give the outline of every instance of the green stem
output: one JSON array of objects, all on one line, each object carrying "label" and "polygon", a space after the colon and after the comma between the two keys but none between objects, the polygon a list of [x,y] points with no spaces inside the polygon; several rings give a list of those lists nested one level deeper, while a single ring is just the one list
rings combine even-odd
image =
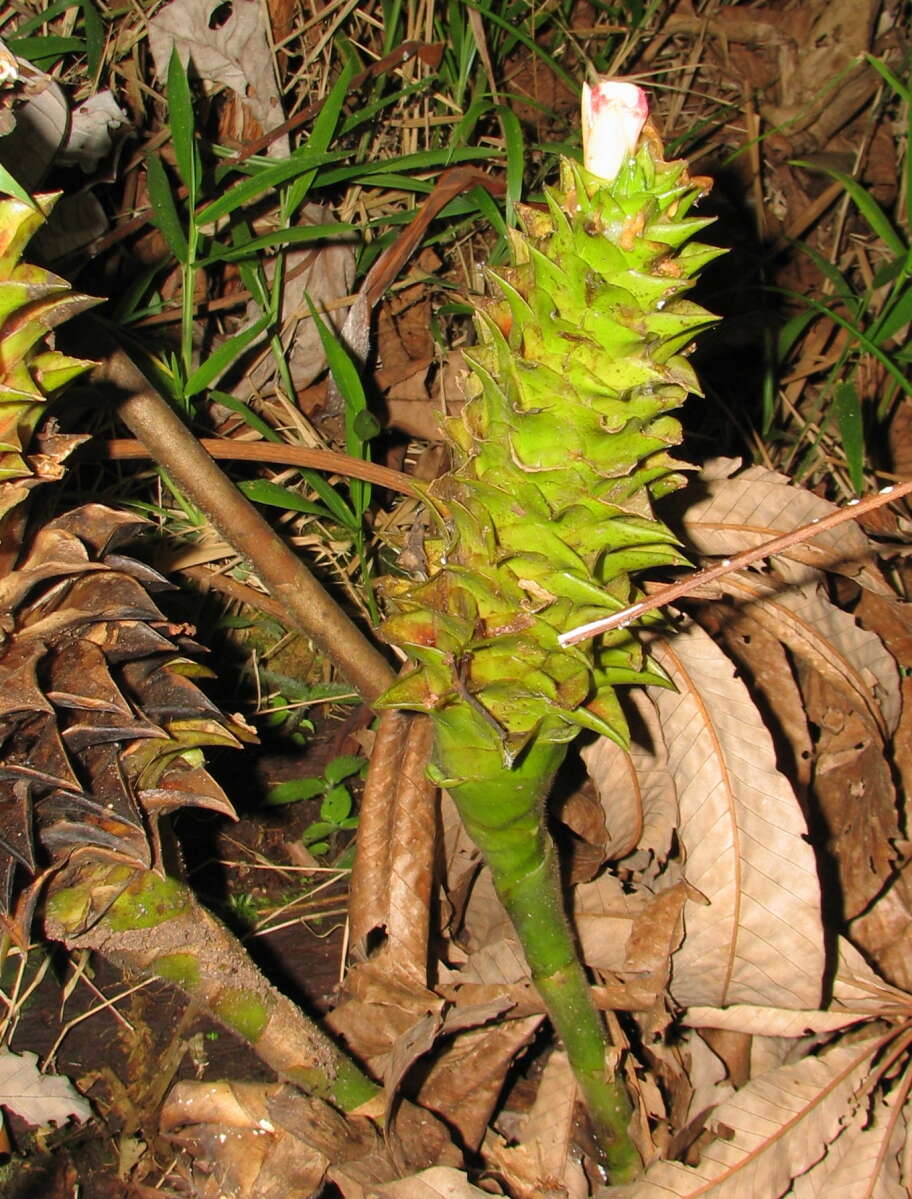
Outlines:
[{"label": "green stem", "polygon": [[553,842],[546,828],[545,804],[555,774],[565,755],[567,746],[536,739],[517,763],[508,766],[477,715],[468,705],[455,705],[445,714],[432,714],[435,730],[435,773],[448,785],[466,828],[486,859],[499,897],[511,919],[549,1017],[568,1054],[569,1061],[585,1101],[613,1184],[629,1181],[641,1172],[641,1161],[628,1131],[633,1107],[625,1088],[609,1064],[610,1040],[602,1017],[595,1006],[566,916]]}]

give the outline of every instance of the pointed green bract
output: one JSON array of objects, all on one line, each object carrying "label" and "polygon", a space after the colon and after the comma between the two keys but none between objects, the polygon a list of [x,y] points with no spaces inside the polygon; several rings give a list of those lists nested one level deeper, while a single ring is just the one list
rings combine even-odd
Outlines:
[{"label": "pointed green bract", "polygon": [[[609,694],[615,685],[657,681],[635,637],[627,629],[609,633],[598,644],[567,650],[558,647],[558,633],[624,608],[637,597],[632,574],[683,562],[673,535],[652,514],[651,500],[680,484],[679,466],[666,451],[680,440],[680,427],[670,413],[699,385],[683,352],[713,317],[685,297],[697,269],[721,251],[686,240],[709,223],[688,213],[706,183],[689,179],[684,162],[664,162],[656,135],[649,133],[610,185],[573,163],[563,162],[560,189],[547,195],[547,211],[520,208],[524,232],[513,237],[514,266],[490,277],[498,298],[478,310],[479,345],[466,355],[472,368],[467,405],[446,427],[457,465],[423,491],[436,520],[436,532],[426,543],[430,581],[386,580],[390,614],[383,631],[421,664],[387,693],[387,704],[426,710],[439,720],[450,708],[471,705],[508,763],[531,737],[562,743],[587,726],[624,741],[627,730]],[[464,772],[449,761],[440,768],[456,779]]]},{"label": "pointed green bract", "polygon": [[435,525],[425,544],[427,578],[383,581],[389,611],[383,635],[406,650],[416,666],[386,693],[380,704],[429,712],[435,730],[432,773],[451,792],[470,834],[482,851],[588,1105],[612,1181],[625,1182],[641,1169],[628,1129],[632,1108],[624,1086],[608,1069],[606,1035],[562,909],[561,887],[545,815],[546,798],[569,742],[584,728],[626,743],[627,729],[614,689],[621,685],[665,682],[628,628],[569,649],[560,647],[559,634],[620,610],[637,600],[635,573],[683,562],[675,538],[653,514],[652,501],[683,481],[668,450],[680,440],[680,425],[670,414],[698,384],[685,355],[695,334],[714,319],[686,297],[698,269],[722,251],[690,241],[708,222],[689,213],[708,181],[690,179],[684,162],[666,162],[655,132],[648,125],[636,151],[610,183],[565,160],[558,189],[547,194],[547,210],[519,207],[524,232],[513,235],[513,267],[489,275],[495,299],[479,307],[475,320],[480,342],[468,355],[467,405],[445,424],[455,466],[422,490]]},{"label": "pointed green bract", "polygon": [[45,269],[19,262],[26,245],[52,210],[58,196],[36,196],[36,208],[11,197],[0,199],[0,519],[23,499],[31,485],[57,476],[57,464],[41,454],[31,463],[26,454],[33,432],[44,411],[46,401],[78,375],[94,364],[45,348],[45,338],[56,326],[99,301],[73,292],[67,282]]}]

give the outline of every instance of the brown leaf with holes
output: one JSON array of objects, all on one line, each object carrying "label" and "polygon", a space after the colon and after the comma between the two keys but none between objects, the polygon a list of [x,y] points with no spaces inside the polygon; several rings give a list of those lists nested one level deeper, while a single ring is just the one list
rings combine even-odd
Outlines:
[{"label": "brown leaf with holes", "polygon": [[799,667],[799,678],[810,721],[818,728],[813,786],[815,799],[826,836],[827,851],[838,872],[843,918],[849,921],[863,913],[892,877],[897,855],[893,845],[899,834],[896,813],[896,794],[880,733],[863,710],[853,708],[845,695],[814,671]]}]

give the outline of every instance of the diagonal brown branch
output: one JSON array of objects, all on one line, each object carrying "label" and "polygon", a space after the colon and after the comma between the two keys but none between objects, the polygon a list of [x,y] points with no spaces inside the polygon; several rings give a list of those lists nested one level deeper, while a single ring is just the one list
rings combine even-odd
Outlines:
[{"label": "diagonal brown branch", "polygon": [[112,384],[126,397],[120,401],[119,415],[150,453],[201,510],[238,553],[249,560],[271,595],[285,607],[291,625],[311,638],[369,704],[396,679],[391,667],[245,497],[241,494],[122,349],[116,348],[95,374],[96,379]]}]

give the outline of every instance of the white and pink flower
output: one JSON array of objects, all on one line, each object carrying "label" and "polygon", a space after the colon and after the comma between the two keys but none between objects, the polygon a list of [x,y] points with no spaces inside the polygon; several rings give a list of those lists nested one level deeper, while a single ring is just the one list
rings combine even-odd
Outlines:
[{"label": "white and pink flower", "polygon": [[608,181],[615,179],[625,160],[634,154],[643,127],[648,115],[647,94],[635,84],[614,79],[602,79],[593,87],[583,84],[582,109],[582,132],[584,165],[593,174]]}]

